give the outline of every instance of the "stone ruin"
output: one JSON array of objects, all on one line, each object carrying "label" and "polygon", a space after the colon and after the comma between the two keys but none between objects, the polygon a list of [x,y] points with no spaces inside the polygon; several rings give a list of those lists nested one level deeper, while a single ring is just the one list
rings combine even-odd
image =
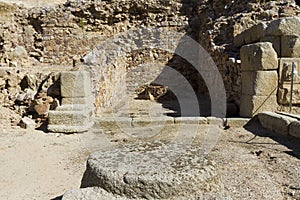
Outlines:
[{"label": "stone ruin", "polygon": [[240,110],[240,115],[243,117],[251,117],[262,111],[279,111],[281,107],[290,103],[290,93],[293,93],[292,105],[298,105],[300,102],[300,98],[299,94],[300,90],[299,83],[300,83],[299,76],[295,75],[294,89],[291,91],[291,77],[292,63],[295,63],[295,71],[299,72],[300,40],[299,36],[300,32],[300,17],[290,17],[267,22],[262,22],[245,31],[236,37],[234,41],[235,45],[242,46],[240,54],[241,58],[241,72],[242,86]]}]

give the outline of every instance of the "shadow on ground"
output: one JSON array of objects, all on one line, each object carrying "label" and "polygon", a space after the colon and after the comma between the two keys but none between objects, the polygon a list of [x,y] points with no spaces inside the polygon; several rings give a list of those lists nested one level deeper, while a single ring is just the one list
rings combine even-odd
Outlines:
[{"label": "shadow on ground", "polygon": [[[291,151],[285,151],[283,152],[298,159],[300,159],[300,140],[291,136],[280,135],[273,133],[270,131],[262,127],[257,117],[258,116],[256,116],[247,123],[244,127],[245,129],[249,131],[255,135],[252,139],[246,142],[248,144],[253,144],[253,142],[252,142],[257,136],[262,137],[268,137],[277,142],[287,147]],[[254,143],[257,144],[259,143]]]}]

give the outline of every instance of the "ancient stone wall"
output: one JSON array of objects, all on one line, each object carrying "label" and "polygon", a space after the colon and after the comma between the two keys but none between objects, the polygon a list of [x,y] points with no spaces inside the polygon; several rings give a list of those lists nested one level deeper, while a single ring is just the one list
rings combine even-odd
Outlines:
[{"label": "ancient stone wall", "polygon": [[[0,66],[39,68],[45,65],[59,66],[77,66],[81,58],[96,48],[100,43],[117,34],[123,33],[131,29],[142,27],[164,27],[188,35],[200,43],[211,55],[221,72],[225,85],[228,100],[239,104],[241,89],[241,71],[239,51],[239,45],[233,45],[234,38],[240,33],[258,23],[287,16],[294,16],[299,14],[299,6],[293,1],[260,1],[254,0],[248,1],[238,0],[234,1],[228,0],[200,0],[174,0],[170,1],[158,0],[139,1],[133,0],[128,1],[112,0],[108,1],[104,0],[94,1],[90,0],[82,1],[69,0],[65,4],[61,4],[54,7],[26,8],[14,5],[1,4],[0,43]],[[137,66],[141,63],[151,61],[170,65],[184,74],[194,88],[201,92],[207,92],[204,81],[200,81],[192,67],[182,59],[174,57],[167,52],[155,49],[137,50],[128,53],[125,59],[117,62],[124,62],[125,68],[121,67],[119,71]],[[107,86],[103,91],[111,94],[109,98],[102,98],[102,104],[110,104],[111,96],[119,96],[112,91],[118,90],[118,86]],[[119,75],[112,64],[107,70],[102,70],[100,77],[109,77],[105,73],[111,74],[116,80]],[[110,80],[106,85],[112,85]],[[267,42],[273,38],[266,38]],[[235,43],[239,40],[237,36]]]}]

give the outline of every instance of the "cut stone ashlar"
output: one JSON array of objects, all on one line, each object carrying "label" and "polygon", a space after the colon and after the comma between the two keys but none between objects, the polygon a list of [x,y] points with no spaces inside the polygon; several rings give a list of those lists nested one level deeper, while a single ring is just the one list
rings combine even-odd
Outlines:
[{"label": "cut stone ashlar", "polygon": [[91,88],[91,83],[90,76],[89,72],[83,71],[69,71],[65,72],[61,72],[61,94],[63,98],[65,97],[67,98],[88,97],[92,95]]},{"label": "cut stone ashlar", "polygon": [[278,75],[277,71],[273,70],[274,71],[260,71],[254,72],[246,71],[241,73],[242,85],[242,94],[245,95],[252,95],[263,96],[276,95],[278,86]]},{"label": "cut stone ashlar", "polygon": [[300,39],[298,35],[283,35],[281,38],[281,55],[282,57],[286,57],[299,58],[300,56]]},{"label": "cut stone ashlar", "polygon": [[278,106],[277,101],[277,97],[276,95],[266,96],[258,96],[246,95],[242,95],[241,97],[240,112],[240,116],[243,117],[252,117],[257,114],[264,111],[276,111]]},{"label": "cut stone ashlar", "polygon": [[269,70],[273,70],[278,69],[278,59],[276,51],[272,48],[272,43],[268,42],[258,42],[260,43],[256,43],[243,46],[240,51],[241,61],[241,70],[244,71],[256,71]]}]

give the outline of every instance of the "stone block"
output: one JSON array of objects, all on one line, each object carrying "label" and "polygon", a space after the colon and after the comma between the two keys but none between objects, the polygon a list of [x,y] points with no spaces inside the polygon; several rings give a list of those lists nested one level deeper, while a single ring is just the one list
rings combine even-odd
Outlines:
[{"label": "stone block", "polygon": [[267,70],[278,69],[278,59],[276,51],[272,48],[272,43],[268,42],[259,42],[261,43],[257,43],[243,46],[240,51],[241,61],[241,70],[244,71],[252,71]]},{"label": "stone block", "polygon": [[135,127],[151,126],[155,126],[167,124],[174,124],[174,118],[172,117],[165,116],[163,117],[145,117],[133,118],[132,121],[132,126]]},{"label": "stone block", "polygon": [[92,95],[87,97],[73,98],[62,98],[62,105],[75,104],[80,104],[93,105],[94,103],[94,98]]},{"label": "stone block", "polygon": [[34,120],[28,117],[23,117],[20,123],[20,127],[27,129],[29,129],[34,130],[36,126],[36,124]]},{"label": "stone block", "polygon": [[243,127],[244,126],[249,122],[250,118],[227,118],[224,125],[225,127],[228,126],[235,128]]},{"label": "stone block", "polygon": [[249,44],[251,43],[258,42],[265,36],[265,32],[267,27],[267,25],[265,22],[261,22],[261,23],[255,25],[248,29],[244,31],[240,34],[235,37],[234,40],[234,45],[238,47],[239,47],[245,44]]},{"label": "stone block", "polygon": [[288,135],[289,133],[289,126],[291,122],[297,121],[297,119],[290,117],[286,116],[271,112],[263,112],[258,114],[258,118],[262,126],[268,130],[269,130],[275,133],[283,135]]},{"label": "stone block", "polygon": [[88,123],[90,124],[86,124],[81,126],[77,126],[73,125],[75,126],[63,125],[48,125],[48,127],[47,129],[52,132],[59,133],[79,133],[86,132],[93,126],[93,122]]},{"label": "stone block", "polygon": [[272,45],[277,54],[278,57],[281,57],[281,37],[279,36],[266,36],[260,40],[262,41],[260,42],[268,42],[272,43]]},{"label": "stone block", "polygon": [[91,88],[91,83],[90,76],[89,72],[83,71],[68,71],[66,72],[62,72],[61,75],[61,93],[62,97],[72,98],[81,97],[85,97],[90,96],[92,95]]},{"label": "stone block", "polygon": [[300,35],[300,17],[286,17],[288,18],[283,18],[275,20],[269,23],[267,28],[266,31],[266,35],[273,36],[291,35],[296,34],[296,35]]},{"label": "stone block", "polygon": [[300,40],[299,36],[295,35],[283,35],[281,38],[281,56],[284,57],[290,57],[299,58],[300,56]]},{"label": "stone block", "polygon": [[91,118],[93,116],[93,112],[92,111],[86,112],[88,111],[50,111],[49,114],[49,125],[56,125],[75,126],[84,126],[92,121]]},{"label": "stone block", "polygon": [[178,117],[174,118],[175,120],[175,124],[208,124],[208,122],[207,118],[203,117]]},{"label": "stone block", "polygon": [[241,96],[240,111],[240,116],[243,117],[252,117],[256,114],[260,112],[267,111],[276,111],[278,106],[277,101],[277,97],[276,95],[266,96],[255,96],[247,95],[243,95]]},{"label": "stone block", "polygon": [[299,139],[300,139],[300,121],[294,121],[290,123],[289,128],[289,135],[290,135]]},{"label": "stone block", "polygon": [[273,70],[275,71],[256,71],[258,72],[245,71],[241,73],[242,85],[242,94],[245,95],[252,95],[263,96],[276,95],[278,86],[278,75],[277,71]]}]

